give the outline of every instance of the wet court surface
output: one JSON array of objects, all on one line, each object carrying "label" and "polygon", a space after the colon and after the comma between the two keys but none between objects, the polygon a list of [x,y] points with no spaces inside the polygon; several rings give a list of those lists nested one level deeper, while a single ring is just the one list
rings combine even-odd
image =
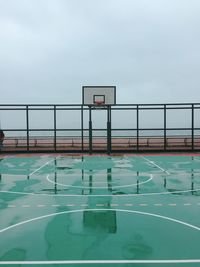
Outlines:
[{"label": "wet court surface", "polygon": [[102,156],[47,156],[19,157],[5,157],[0,159],[0,266],[36,266],[111,266],[182,266],[200,266],[200,157],[196,155],[167,155],[143,155],[114,157]]}]

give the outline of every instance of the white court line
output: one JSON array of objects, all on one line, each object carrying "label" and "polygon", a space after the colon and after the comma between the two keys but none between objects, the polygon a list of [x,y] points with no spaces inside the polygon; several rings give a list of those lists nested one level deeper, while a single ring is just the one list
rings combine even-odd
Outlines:
[{"label": "white court line", "polygon": [[126,213],[132,213],[141,215],[145,215],[162,219],[180,224],[196,230],[200,231],[200,227],[190,224],[180,220],[175,219],[170,217],[164,216],[157,214],[147,212],[143,212],[134,210],[114,209],[110,209],[98,208],[96,209],[86,209],[74,210],[58,212],[45,215],[37,217],[14,224],[2,229],[0,229],[0,234],[4,232],[17,227],[31,222],[40,220],[51,217],[64,214],[81,212],[88,211],[114,211]]},{"label": "white court line", "polygon": [[159,195],[166,195],[170,194],[176,196],[176,194],[182,193],[195,192],[199,192],[200,190],[200,189],[190,189],[188,190],[181,190],[173,192],[166,191],[160,192],[145,193],[139,194],[133,193],[135,194],[98,194],[90,195],[72,194],[66,195],[68,194],[53,194],[35,193],[29,193],[14,191],[8,191],[4,190],[0,191],[0,193],[16,194],[27,195],[43,196],[60,197],[89,197],[87,198],[94,197],[134,197],[146,196]]},{"label": "white court line", "polygon": [[198,157],[199,158],[194,157],[194,160],[198,162],[200,162],[200,158]]},{"label": "white court line", "polygon": [[66,260],[42,261],[0,261],[0,265],[18,265],[16,264],[25,265],[47,265],[52,264],[56,265],[57,264],[61,265],[78,264],[82,265],[85,264],[167,264],[186,263],[200,263],[200,259],[179,259],[175,260]]},{"label": "white court line", "polygon": [[41,166],[37,169],[30,173],[28,176],[31,176],[35,173],[40,170],[51,162],[54,161],[55,161],[55,159],[59,158],[57,157],[55,158],[54,158],[51,160],[47,162]]},{"label": "white court line", "polygon": [[[67,206],[71,207],[80,206],[85,207],[90,205],[88,204],[77,204],[74,203],[70,204],[47,204],[29,205],[24,205],[12,206],[8,206],[8,208],[22,208],[37,207],[39,208],[44,207],[48,207],[46,208],[53,207],[63,207]],[[111,203],[110,205],[111,207],[126,206],[159,206],[177,206],[177,205],[181,206],[180,204],[174,203],[150,203],[152,204],[146,203],[124,203],[126,204]],[[100,203],[98,203],[97,202],[96,207],[108,207],[109,205],[105,203],[106,204]],[[192,204],[190,203],[184,203],[181,205],[186,206],[191,206],[198,205],[199,207],[199,203]]]},{"label": "white court line", "polygon": [[110,206],[112,207],[116,207],[120,205],[116,203],[115,203],[111,203]]},{"label": "white court line", "polygon": [[152,161],[147,158],[143,156],[139,156],[141,157],[145,160],[153,165],[167,174],[170,175],[170,173],[166,170],[161,167]]},{"label": "white court line", "polygon": [[103,207],[107,205],[105,204],[98,204],[97,202],[96,206],[99,207]]},{"label": "white court line", "polygon": [[[90,189],[91,187],[89,186],[77,186],[64,184],[53,181],[48,177],[50,176],[49,173],[46,177],[46,180],[51,183],[55,185],[55,184],[58,185],[68,187],[70,187],[82,189]],[[150,174],[150,178],[145,181],[137,183],[130,184],[126,185],[112,186],[112,189],[118,188],[122,188],[136,186],[136,185],[138,186],[142,184],[144,184],[152,180],[154,175]],[[108,187],[109,186],[104,187],[100,186],[92,186],[92,190],[93,189],[107,189]]]}]

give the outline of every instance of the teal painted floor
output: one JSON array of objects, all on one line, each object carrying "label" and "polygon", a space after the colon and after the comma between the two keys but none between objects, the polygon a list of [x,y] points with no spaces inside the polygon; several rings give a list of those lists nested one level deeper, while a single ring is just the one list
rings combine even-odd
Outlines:
[{"label": "teal painted floor", "polygon": [[187,266],[196,267],[200,265],[200,156],[175,156],[147,155],[114,157],[102,156],[79,156],[75,157],[63,156],[46,156],[36,157],[5,157],[0,159],[0,266],[92,266],[137,266],[144,267]]}]

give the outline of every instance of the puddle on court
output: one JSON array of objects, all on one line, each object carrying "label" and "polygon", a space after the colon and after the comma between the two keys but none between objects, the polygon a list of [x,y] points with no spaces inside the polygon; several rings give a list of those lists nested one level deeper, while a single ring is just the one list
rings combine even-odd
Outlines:
[{"label": "puddle on court", "polygon": [[20,158],[6,158],[0,162],[0,190],[5,191],[33,194],[78,195],[89,195],[93,194],[98,195],[123,195],[127,194],[140,195],[150,194],[169,193],[185,195],[191,194],[198,195],[198,191],[200,187],[199,170],[199,162],[197,157],[166,157],[164,156],[160,157],[156,156],[148,157],[103,157],[99,156],[89,157],[42,157]]}]

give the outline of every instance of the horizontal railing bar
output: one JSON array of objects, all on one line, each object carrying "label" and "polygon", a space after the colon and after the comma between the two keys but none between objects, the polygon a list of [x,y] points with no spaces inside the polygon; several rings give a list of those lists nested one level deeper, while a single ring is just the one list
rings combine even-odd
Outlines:
[{"label": "horizontal railing bar", "polygon": [[[151,106],[165,106],[163,105],[170,106],[184,106],[195,105],[199,105],[200,107],[200,103],[195,103],[189,102],[187,103],[154,103],[150,104],[144,103],[127,103],[111,105],[111,106],[115,107],[116,106]],[[73,106],[71,107],[79,106],[88,108],[88,106],[87,105],[77,104],[0,104],[0,106],[5,106],[3,107],[10,106],[17,107],[21,106],[25,107],[29,106],[30,107],[43,107],[41,106],[48,107],[52,107],[57,106],[62,107],[69,106],[67,107]]]},{"label": "horizontal railing bar", "polygon": [[[160,131],[164,130],[169,131],[178,130],[176,131],[185,130],[190,131],[193,129],[191,128],[137,128],[113,128],[110,130],[115,131],[138,131],[136,130],[143,131]],[[69,128],[71,129],[56,129],[57,132],[62,131],[86,131],[90,130],[88,128],[80,129],[73,129]],[[39,131],[55,131],[54,129],[50,128],[45,129],[39,128],[35,129],[33,128],[28,130],[30,131],[28,132]],[[15,128],[17,129],[4,129],[4,131],[23,131],[27,131],[27,129],[19,129]],[[92,131],[107,131],[107,129],[105,128],[94,128],[96,129],[92,129]],[[200,130],[200,128],[194,127],[194,131],[196,130]]]}]

